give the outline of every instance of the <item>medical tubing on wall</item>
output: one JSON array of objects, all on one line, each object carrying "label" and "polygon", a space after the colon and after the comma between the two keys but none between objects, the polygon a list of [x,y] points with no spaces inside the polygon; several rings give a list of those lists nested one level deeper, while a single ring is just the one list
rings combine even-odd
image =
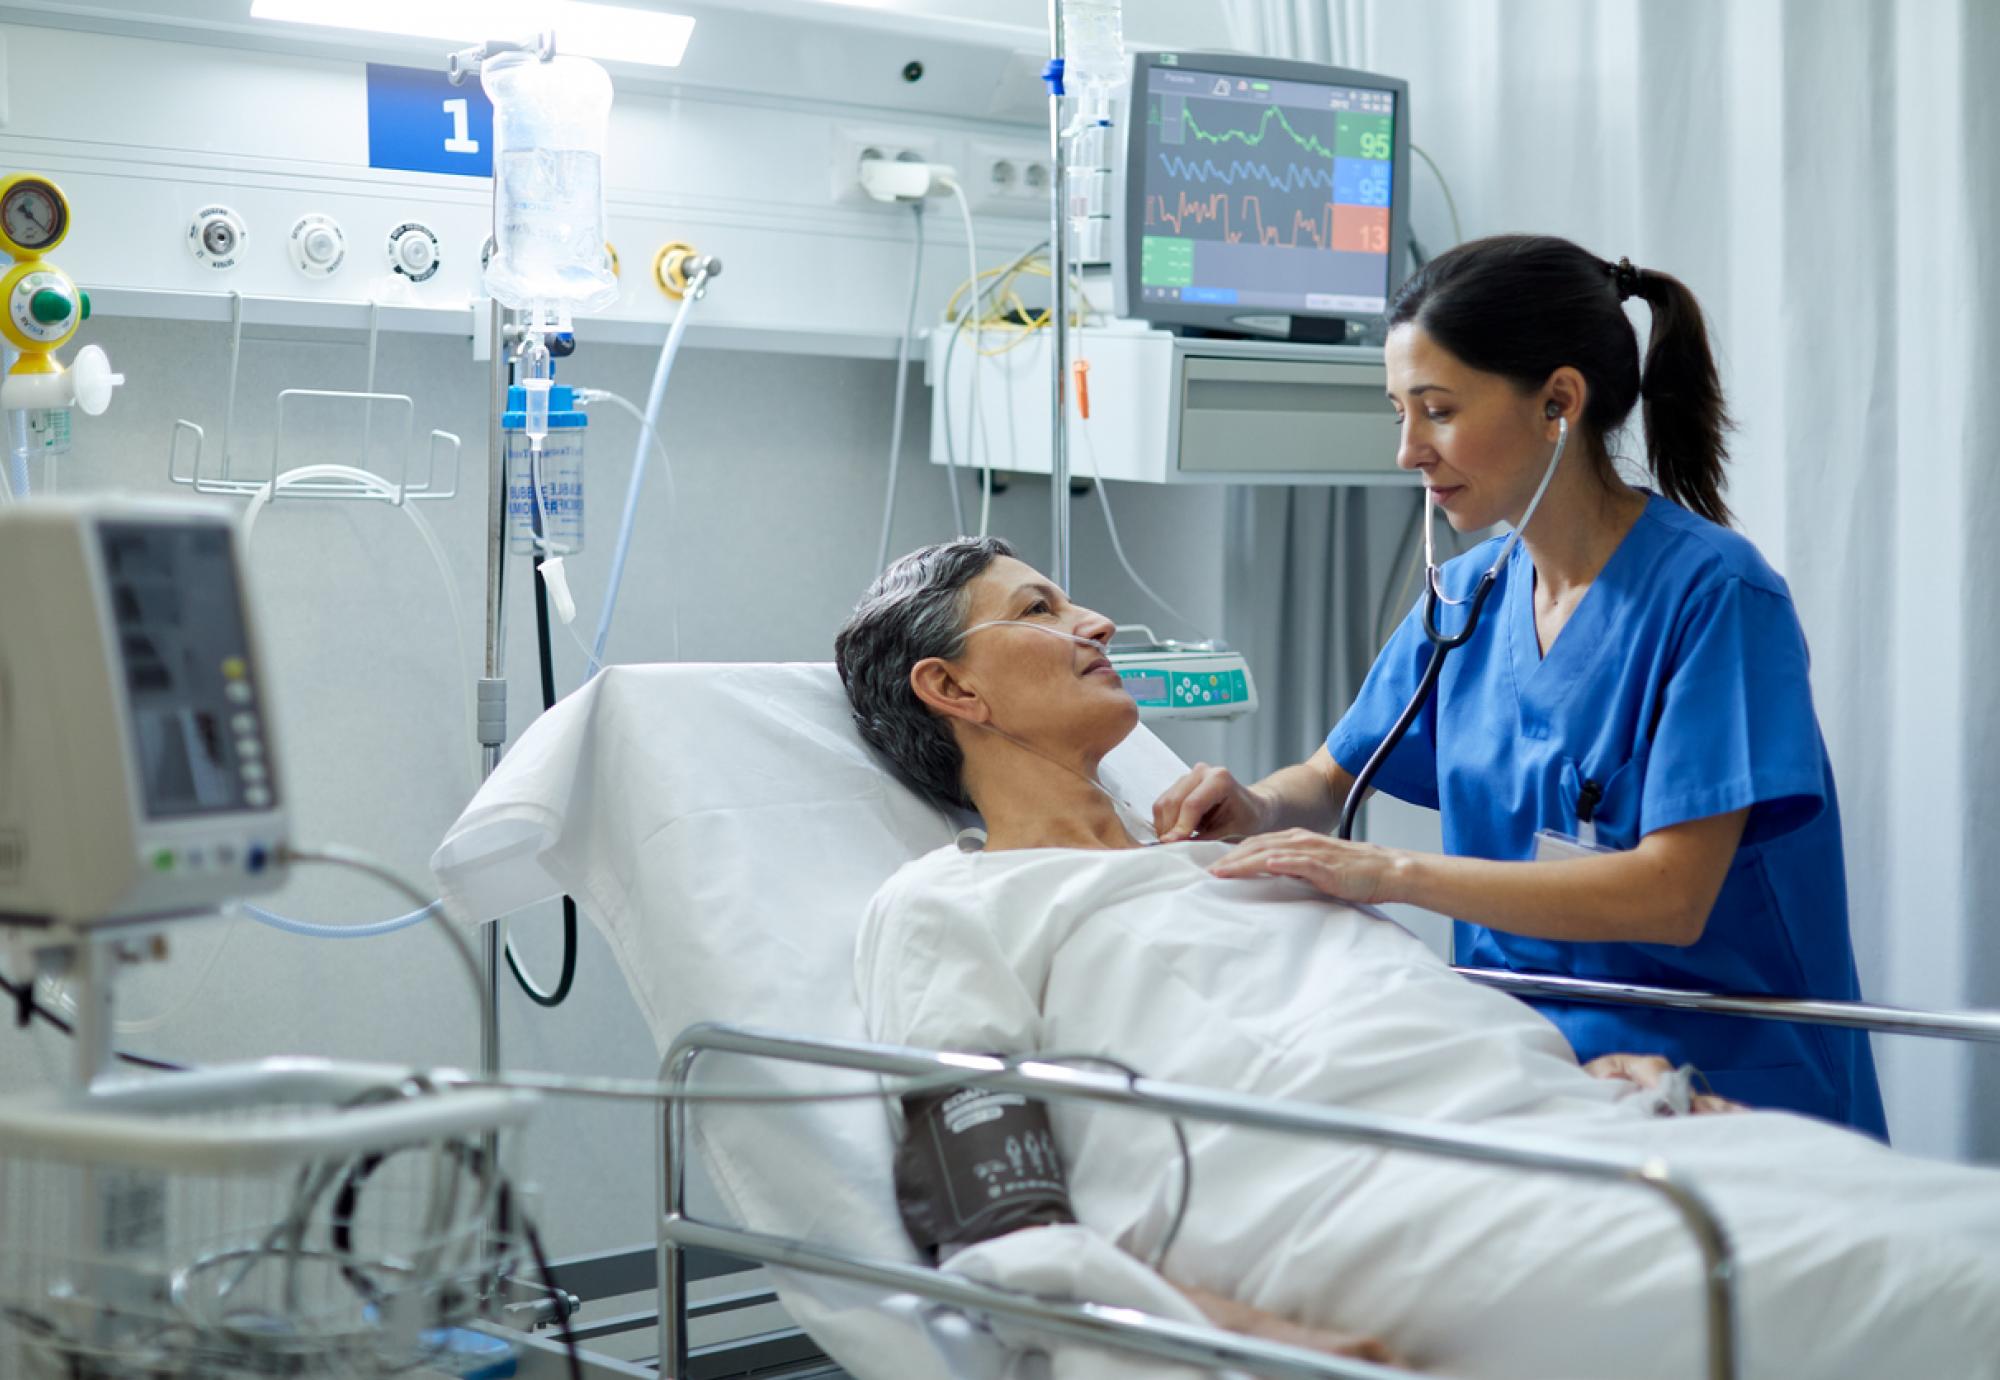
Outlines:
[{"label": "medical tubing on wall", "polygon": [[[886,568],[896,507],[907,384],[907,370],[920,293],[924,243],[923,204],[918,202],[912,205],[914,227],[913,255],[904,327],[899,340],[895,368],[894,396],[883,513],[874,571],[877,575]],[[959,495],[954,483],[951,493],[955,529],[962,534],[964,526]]]},{"label": "medical tubing on wall", "polygon": [[[264,925],[298,936],[323,939],[368,939],[393,933],[437,916],[442,902],[432,901],[417,910],[385,920],[362,924],[330,924],[293,919],[245,902],[240,906],[242,913]],[[397,497],[397,487],[372,471],[346,465],[324,464],[296,468],[282,473],[260,488],[250,501],[243,518],[243,546],[248,551],[258,518],[280,488],[292,483],[334,478],[352,481],[364,487],[374,497],[389,499]],[[443,584],[452,627],[452,646],[461,657],[464,649],[463,614],[455,578],[437,533],[417,504],[405,502],[394,505],[409,518],[437,567]],[[469,721],[476,717],[476,707],[469,693],[466,706]]]},{"label": "medical tubing on wall", "polygon": [[658,443],[656,425],[663,400],[695,302],[699,299],[704,279],[698,276],[683,295],[657,361],[635,449],[632,470],[604,602],[585,675],[592,676],[602,665],[635,525],[638,505],[652,445]]},{"label": "medical tubing on wall", "polygon": [[[669,528],[679,510],[677,485],[670,457],[652,420],[627,398],[608,390],[584,387],[575,393],[580,403],[610,402],[631,415],[639,425],[641,444],[649,444],[659,459],[667,490]],[[622,563],[634,530],[636,507],[629,499],[637,494],[638,475],[635,470],[634,485],[628,492],[628,506],[622,518],[618,550],[594,646],[585,646],[576,638],[586,658],[585,679],[595,674],[601,666],[619,583],[622,579]],[[671,656],[678,660],[680,649],[679,599],[677,588],[669,582],[669,608],[671,620]]]}]

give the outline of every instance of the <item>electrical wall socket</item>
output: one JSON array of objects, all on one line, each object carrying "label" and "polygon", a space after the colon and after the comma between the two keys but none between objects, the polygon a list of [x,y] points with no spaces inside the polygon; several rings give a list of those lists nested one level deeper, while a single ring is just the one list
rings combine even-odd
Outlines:
[{"label": "electrical wall socket", "polygon": [[1051,206],[1051,167],[1048,148],[1030,141],[971,140],[961,174],[971,208],[976,214],[1048,219]]},{"label": "electrical wall socket", "polygon": [[936,136],[910,130],[840,128],[834,131],[831,153],[832,199],[837,204],[862,207],[881,207],[889,204],[872,200],[861,188],[859,174],[864,159],[877,158],[914,162],[936,163],[949,161],[941,156],[942,140]]}]

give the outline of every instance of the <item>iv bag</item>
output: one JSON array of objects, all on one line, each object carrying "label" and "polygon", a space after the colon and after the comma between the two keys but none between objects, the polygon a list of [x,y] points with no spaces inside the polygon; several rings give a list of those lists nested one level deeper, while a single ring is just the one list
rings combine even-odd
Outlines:
[{"label": "iv bag", "polygon": [[1064,81],[1070,95],[1082,98],[1094,117],[1100,116],[1111,94],[1127,80],[1125,49],[1122,34],[1122,8],[1120,0],[1066,0],[1063,21]]},{"label": "iv bag", "polygon": [[602,167],[612,95],[610,78],[596,62],[561,54],[546,62],[531,53],[504,53],[485,62],[480,81],[494,108],[494,253],[483,274],[487,292],[505,307],[523,311],[545,307],[563,314],[599,310],[617,299],[618,285],[607,254]]}]

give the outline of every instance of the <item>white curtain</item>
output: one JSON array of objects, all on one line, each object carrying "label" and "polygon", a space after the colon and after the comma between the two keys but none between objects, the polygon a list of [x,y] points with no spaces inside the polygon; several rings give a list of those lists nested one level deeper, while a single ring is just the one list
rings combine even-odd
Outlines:
[{"label": "white curtain", "polygon": [[[1232,8],[1239,47],[1385,72],[1411,81],[1411,131],[1450,178],[1468,235],[1546,231],[1684,278],[1707,307],[1736,421],[1731,497],[1740,524],[1791,582],[1813,650],[1818,708],[1842,791],[1854,933],[1868,997],[1918,1007],[2000,1006],[2000,714],[1994,707],[2000,625],[1978,541],[2000,523],[2000,419],[1987,383],[2000,359],[2000,265],[1989,248],[2000,229],[2000,4],[1971,0],[1242,0]],[[1894,1135],[1913,1150],[2000,1158],[2000,1051],[1877,1036]],[[1434,252],[1452,241],[1436,182],[1420,170],[1412,193],[1417,236]]]}]

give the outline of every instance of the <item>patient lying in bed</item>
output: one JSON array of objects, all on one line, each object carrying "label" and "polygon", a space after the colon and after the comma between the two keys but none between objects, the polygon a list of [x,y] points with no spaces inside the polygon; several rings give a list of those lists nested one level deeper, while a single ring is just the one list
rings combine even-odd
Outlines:
[{"label": "patient lying in bed", "polygon": [[[840,636],[837,659],[864,735],[932,796],[977,808],[988,834],[983,852],[940,851],[908,865],[878,893],[857,948],[856,973],[871,1036],[891,1043],[1005,1053],[1062,1050],[1112,1055],[1151,1076],[1661,1158],[1694,1178],[1721,1214],[1739,1257],[1745,1375],[1777,1377],[2000,1376],[2000,1174],[1905,1157],[1861,1136],[1785,1113],[1665,1118],[1631,1079],[1585,1072],[1555,1028],[1524,1004],[1463,980],[1397,925],[1284,880],[1222,883],[1206,871],[1225,845],[1142,846],[1137,816],[1094,786],[1097,762],[1131,730],[1137,711],[1093,643],[1111,631],[993,543],[959,542],[906,557],[877,583]],[[1687,1377],[1703,1373],[1699,1261],[1690,1236],[1657,1197],[1637,1190],[1341,1144],[1191,1124],[1193,1189],[1188,1216],[1159,1272],[1225,1325],[1337,1349],[1371,1337],[1411,1364],[1463,1376]],[[1164,1121],[1067,1103],[1050,1111],[1077,1219],[1140,1261],[1155,1253],[1179,1199],[1178,1155]]]}]

